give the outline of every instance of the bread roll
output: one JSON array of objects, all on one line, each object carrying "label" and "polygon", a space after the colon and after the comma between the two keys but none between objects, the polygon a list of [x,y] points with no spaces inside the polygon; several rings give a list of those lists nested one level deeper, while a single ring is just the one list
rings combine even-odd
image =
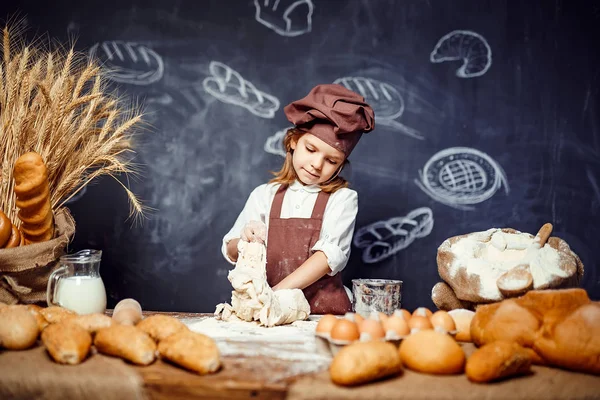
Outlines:
[{"label": "bread roll", "polygon": [[0,348],[5,348],[11,350],[23,350],[32,347],[36,342],[39,332],[38,324],[35,318],[25,307],[19,306],[7,306],[0,313]]},{"label": "bread roll", "polygon": [[169,336],[182,330],[188,330],[187,326],[177,319],[168,315],[154,314],[140,321],[136,326],[136,327],[150,335],[155,341],[161,341]]},{"label": "bread roll", "polygon": [[575,289],[547,290],[538,290],[530,291],[523,296],[514,300],[520,305],[527,309],[539,319],[545,323],[553,323],[556,319],[561,319],[566,315],[570,314],[576,309],[591,302],[585,289],[574,288]]},{"label": "bread roll", "polygon": [[43,343],[53,360],[57,363],[75,365],[81,363],[87,356],[90,350],[92,343],[92,338],[89,332],[71,320],[63,322],[49,325],[42,333],[41,338]]},{"label": "bread roll", "polygon": [[20,246],[22,241],[22,236],[20,230],[13,224],[12,223],[12,228],[11,235],[8,241],[5,246],[5,248],[12,248]]},{"label": "bread roll", "polygon": [[49,324],[58,323],[70,318],[77,316],[77,313],[68,309],[58,306],[51,306],[44,308],[40,309],[39,312],[46,320]]},{"label": "bread roll", "polygon": [[14,165],[13,174],[15,181],[14,191],[17,199],[16,206],[20,209],[18,213],[18,218],[22,221],[21,228],[26,244],[46,241],[52,239],[54,235],[54,222],[51,205],[47,170],[43,160],[40,155],[34,152],[30,152],[24,154],[16,160]]},{"label": "bread roll", "polygon": [[489,382],[504,378],[511,376],[528,373],[531,368],[532,361],[527,350],[514,342],[496,341],[495,342],[487,344],[476,350],[469,358],[466,363],[465,371],[468,379],[474,382]]},{"label": "bread roll", "polygon": [[4,248],[8,243],[12,233],[12,224],[9,218],[0,210],[0,248]]},{"label": "bread roll", "polygon": [[534,348],[541,356],[551,364],[573,370],[596,374],[600,374],[600,305],[596,303],[591,303],[579,307],[571,314],[554,324],[546,324],[540,331],[535,341]]},{"label": "bread roll", "polygon": [[338,385],[349,386],[358,385],[400,373],[402,370],[401,358],[395,346],[391,343],[379,341],[371,341],[367,342],[355,342],[342,348],[334,357],[329,367],[329,371],[332,382]]},{"label": "bread roll", "polygon": [[95,333],[100,329],[110,327],[113,323],[112,318],[106,315],[98,313],[92,313],[94,314],[79,315],[73,318],[69,321],[79,326],[85,330],[90,333]]},{"label": "bread roll", "polygon": [[168,360],[173,363],[202,375],[215,372],[220,368],[220,355],[217,345],[214,340],[205,335],[187,330],[181,330],[178,332],[170,335],[158,343],[158,350],[161,357]]},{"label": "bread roll", "polygon": [[155,359],[157,347],[153,339],[146,333],[136,327],[116,324],[114,324],[107,328],[100,329],[95,336],[94,343],[98,351],[104,354],[119,357],[138,365],[150,365]]},{"label": "bread roll", "polygon": [[479,306],[471,323],[471,338],[478,347],[497,340],[502,340],[511,342],[515,342],[525,347],[532,347],[537,330],[541,327],[541,321],[527,309],[521,306],[514,299],[508,299],[498,303]]},{"label": "bread roll", "polygon": [[448,334],[433,330],[423,330],[414,333],[403,340],[400,345],[399,351],[402,362],[407,368],[420,372],[434,374],[459,374],[463,372],[465,363],[465,355],[459,344]]}]

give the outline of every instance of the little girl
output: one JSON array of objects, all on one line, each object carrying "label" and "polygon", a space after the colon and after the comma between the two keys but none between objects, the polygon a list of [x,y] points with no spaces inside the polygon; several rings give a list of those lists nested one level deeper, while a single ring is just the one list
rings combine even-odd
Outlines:
[{"label": "little girl", "polygon": [[267,249],[267,280],[272,289],[302,288],[314,314],[343,314],[351,310],[351,303],[343,285],[340,272],[348,262],[358,206],[356,191],[347,188],[348,184],[339,174],[347,162],[348,157],[363,133],[370,132],[374,127],[374,112],[361,96],[338,84],[325,84],[314,87],[307,96],[286,106],[284,110],[288,120],[296,126],[289,130],[283,140],[286,156],[283,167],[270,182],[254,189],[231,230],[224,236],[222,250],[224,256],[232,265],[237,260],[239,240],[265,242]]}]

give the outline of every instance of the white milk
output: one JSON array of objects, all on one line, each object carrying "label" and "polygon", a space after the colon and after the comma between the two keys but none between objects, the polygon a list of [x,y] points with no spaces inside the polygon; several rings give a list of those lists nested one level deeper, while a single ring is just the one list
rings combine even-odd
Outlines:
[{"label": "white milk", "polygon": [[105,287],[100,277],[74,276],[65,278],[60,278],[57,287],[56,294],[54,301],[63,307],[76,312],[79,314],[102,313],[105,311],[107,301]]}]

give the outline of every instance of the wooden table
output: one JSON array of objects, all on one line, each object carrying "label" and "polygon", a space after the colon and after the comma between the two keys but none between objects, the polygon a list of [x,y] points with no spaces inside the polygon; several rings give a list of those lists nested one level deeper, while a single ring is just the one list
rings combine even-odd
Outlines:
[{"label": "wooden table", "polygon": [[[464,375],[454,376],[432,376],[406,371],[400,376],[355,388],[341,388],[331,383],[326,369],[316,373],[293,376],[286,372],[294,371],[294,362],[274,357],[223,357],[223,368],[215,375],[199,376],[159,360],[150,366],[142,367],[133,366],[118,359],[97,354],[79,366],[62,366],[49,361],[42,347],[22,352],[0,352],[0,399],[43,399],[97,398],[89,394],[99,392],[98,398],[112,398],[102,390],[125,384],[125,377],[138,383],[139,392],[127,398],[170,399],[204,399],[208,398],[229,399],[253,398],[258,399],[403,399],[523,399],[527,398],[544,400],[568,398],[587,399],[600,399],[600,377],[543,367],[535,367],[532,375],[492,384],[481,385],[470,383]],[[91,382],[85,384],[86,395],[81,394],[81,386],[72,385],[69,376],[77,375]],[[164,313],[185,320],[201,317],[203,314],[173,313]],[[468,354],[473,350],[473,345],[467,344],[464,349]],[[35,367],[26,364],[29,357],[34,361]],[[12,390],[3,392],[3,388],[9,383]]]}]

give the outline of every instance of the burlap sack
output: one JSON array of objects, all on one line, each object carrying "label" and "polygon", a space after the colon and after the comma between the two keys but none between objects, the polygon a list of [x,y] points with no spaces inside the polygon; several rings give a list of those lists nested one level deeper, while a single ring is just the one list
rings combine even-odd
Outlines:
[{"label": "burlap sack", "polygon": [[49,276],[58,266],[58,259],[65,253],[65,249],[75,231],[75,222],[67,208],[61,208],[55,212],[55,238],[48,241],[7,249],[0,249],[0,301],[9,304],[42,302],[46,300],[46,289]]}]

